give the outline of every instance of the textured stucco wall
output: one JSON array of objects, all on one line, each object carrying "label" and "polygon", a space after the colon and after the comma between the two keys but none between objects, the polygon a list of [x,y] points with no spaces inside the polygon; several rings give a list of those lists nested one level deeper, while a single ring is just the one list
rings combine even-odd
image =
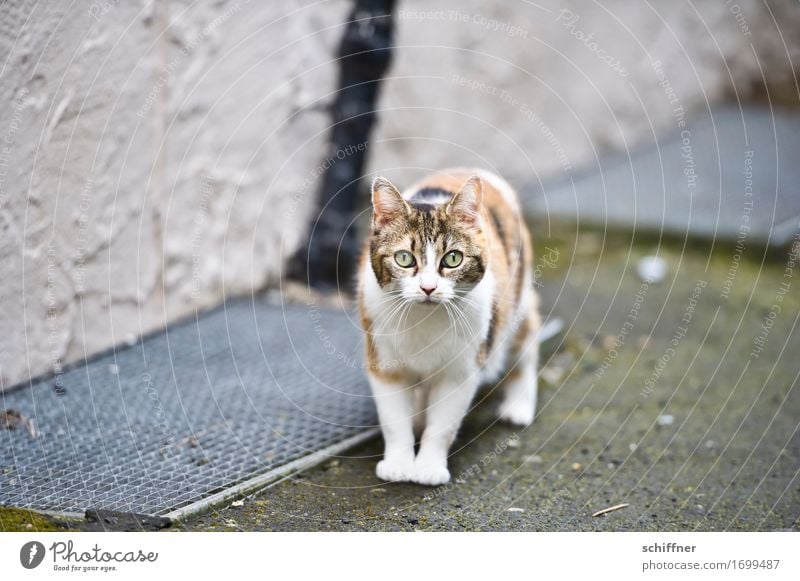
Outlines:
[{"label": "textured stucco wall", "polygon": [[244,0],[212,3],[166,0],[151,2],[38,3],[13,0],[4,4],[0,21],[0,300],[0,389],[130,339],[219,300],[226,294],[247,292],[279,277],[283,262],[302,238],[317,184],[308,178],[324,157],[329,117],[326,111],[336,84],[335,54],[351,4],[345,0],[316,3],[303,0],[263,3]]},{"label": "textured stucco wall", "polygon": [[753,98],[763,72],[773,99],[798,102],[798,91],[791,67],[800,62],[800,11],[796,2],[788,0],[713,0],[657,2],[551,0],[488,2],[477,0],[447,0],[433,4],[422,0],[399,1],[396,60],[383,92],[380,126],[373,142],[372,168],[404,184],[431,169],[456,164],[494,167],[521,186],[535,185],[537,179],[563,175],[610,149],[621,151],[652,139],[655,132],[677,128],[679,107],[687,112],[718,101]]}]

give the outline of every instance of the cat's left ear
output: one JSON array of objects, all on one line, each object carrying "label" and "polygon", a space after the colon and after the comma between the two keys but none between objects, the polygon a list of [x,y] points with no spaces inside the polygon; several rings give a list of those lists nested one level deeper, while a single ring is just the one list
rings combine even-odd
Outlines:
[{"label": "cat's left ear", "polygon": [[477,175],[470,176],[456,195],[448,202],[446,210],[449,215],[452,215],[470,224],[477,225],[479,217],[480,207],[482,199],[482,184],[481,180]]}]

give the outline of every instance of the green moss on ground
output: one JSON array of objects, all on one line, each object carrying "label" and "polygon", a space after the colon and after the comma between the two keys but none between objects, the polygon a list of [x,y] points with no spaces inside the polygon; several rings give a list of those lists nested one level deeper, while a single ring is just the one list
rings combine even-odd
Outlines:
[{"label": "green moss on ground", "polygon": [[70,529],[52,518],[33,511],[4,507],[0,507],[0,531],[5,532],[37,532],[66,531]]}]

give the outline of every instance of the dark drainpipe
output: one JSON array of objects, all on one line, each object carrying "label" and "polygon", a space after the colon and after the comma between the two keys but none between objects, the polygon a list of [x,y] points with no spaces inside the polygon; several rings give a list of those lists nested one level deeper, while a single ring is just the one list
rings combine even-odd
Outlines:
[{"label": "dark drainpipe", "polygon": [[327,170],[322,176],[316,211],[312,215],[312,222],[309,229],[310,240],[295,255],[289,265],[288,277],[320,290],[351,290],[359,246],[353,222],[359,205],[359,194],[367,184],[362,178],[370,146],[369,139],[376,117],[375,111],[381,81],[390,64],[393,32],[392,12],[396,0],[356,0],[339,49],[339,89],[332,107],[332,127],[329,151],[330,157]]}]

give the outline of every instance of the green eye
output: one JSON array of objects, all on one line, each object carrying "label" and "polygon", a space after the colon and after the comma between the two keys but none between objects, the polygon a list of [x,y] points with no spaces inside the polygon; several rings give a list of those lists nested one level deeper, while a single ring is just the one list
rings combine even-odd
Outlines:
[{"label": "green eye", "polygon": [[442,262],[442,266],[449,268],[454,268],[460,265],[463,259],[463,255],[460,251],[454,250],[449,252],[443,257]]},{"label": "green eye", "polygon": [[413,255],[409,252],[404,250],[399,250],[394,255],[395,260],[400,267],[407,268],[413,266],[415,263],[415,259]]}]

